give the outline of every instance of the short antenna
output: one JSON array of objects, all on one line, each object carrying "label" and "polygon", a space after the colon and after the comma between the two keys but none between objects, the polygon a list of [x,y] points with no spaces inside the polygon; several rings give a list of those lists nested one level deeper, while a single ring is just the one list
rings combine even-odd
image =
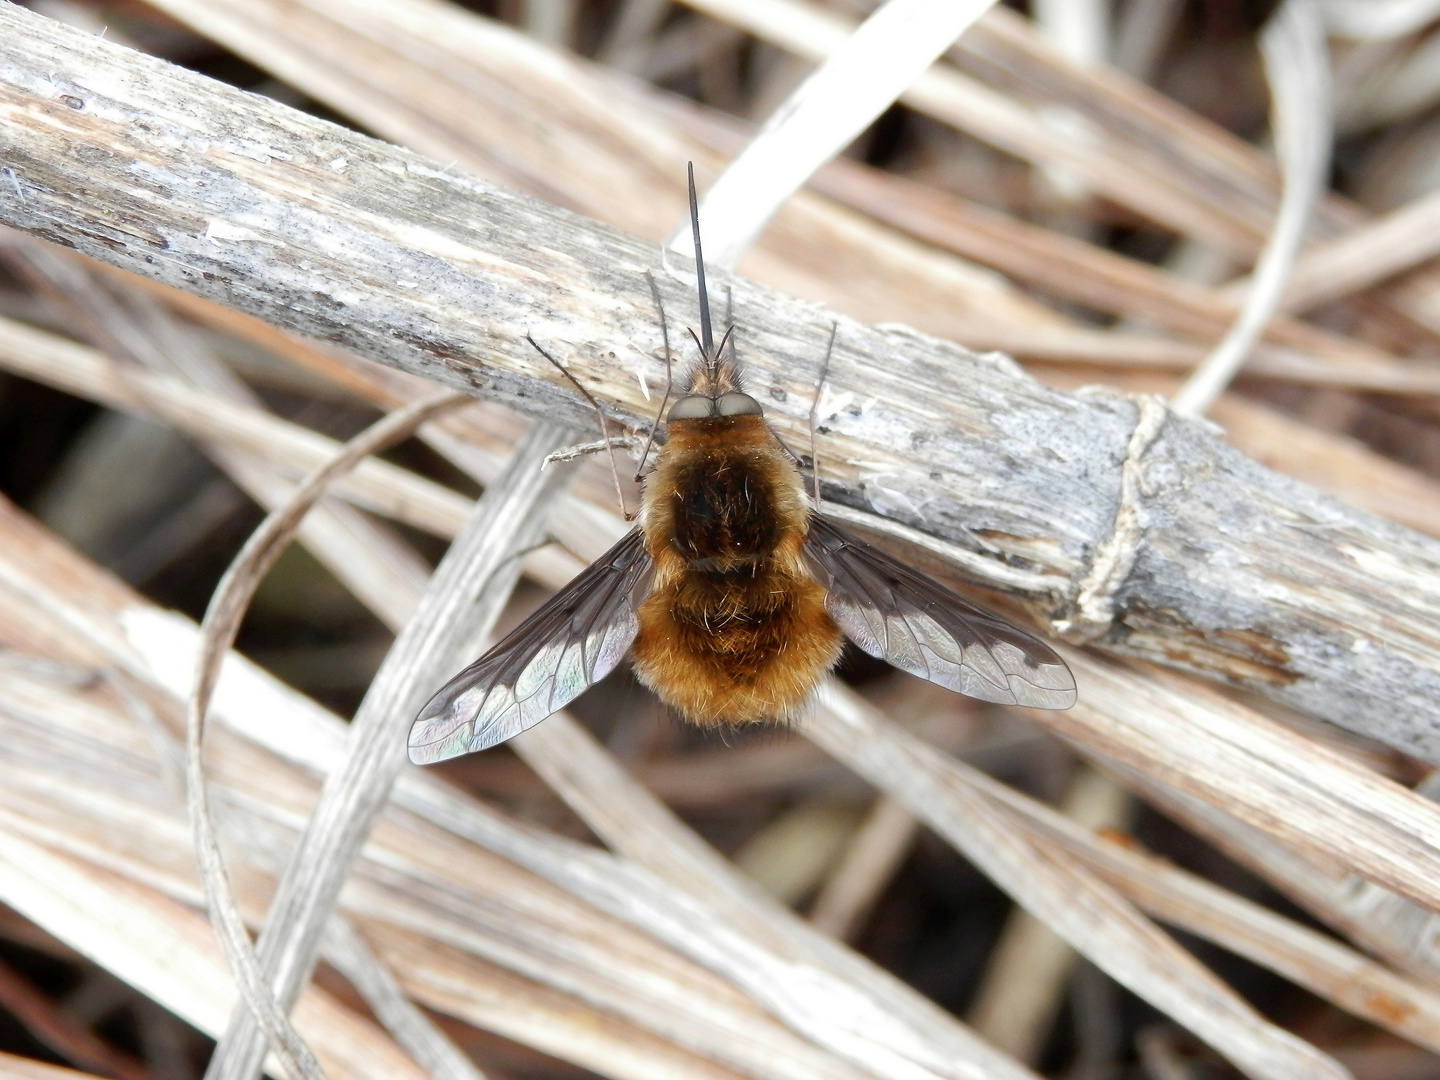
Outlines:
[{"label": "short antenna", "polygon": [[694,241],[700,315],[701,319],[701,343],[704,356],[709,360],[714,354],[714,344],[701,241],[693,162],[689,162],[688,167],[689,197],[690,211]]}]

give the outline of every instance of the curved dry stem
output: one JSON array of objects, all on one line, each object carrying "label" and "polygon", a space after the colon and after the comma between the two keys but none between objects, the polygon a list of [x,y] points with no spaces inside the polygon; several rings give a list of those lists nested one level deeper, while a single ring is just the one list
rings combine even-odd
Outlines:
[{"label": "curved dry stem", "polygon": [[1307,3],[1290,0],[1275,13],[1262,36],[1262,52],[1274,102],[1272,126],[1284,174],[1282,201],[1271,235],[1258,262],[1251,289],[1231,329],[1175,396],[1172,407],[1184,416],[1200,416],[1231,381],[1278,310],[1307,229],[1326,184],[1331,148],[1330,81],[1327,46],[1320,15]]},{"label": "curved dry stem", "polygon": [[288,502],[267,517],[234,560],[216,589],[202,626],[202,647],[193,691],[187,707],[187,776],[189,813],[209,911],[238,987],[291,1078],[317,1079],[324,1076],[314,1056],[275,1001],[264,981],[237,905],[217,837],[204,773],[203,754],[206,716],[224,657],[234,640],[255,589],[292,538],[302,519],[334,482],[372,454],[404,438],[440,411],[470,400],[469,395],[447,390],[388,415],[348,442],[343,450],[304,481]]}]

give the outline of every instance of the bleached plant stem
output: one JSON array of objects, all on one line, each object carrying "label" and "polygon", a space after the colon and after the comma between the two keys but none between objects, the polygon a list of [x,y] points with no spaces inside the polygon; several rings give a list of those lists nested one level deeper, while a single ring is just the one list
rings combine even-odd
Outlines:
[{"label": "bleached plant stem", "polygon": [[[719,267],[733,269],[780,207],[815,171],[850,144],[974,22],[992,6],[995,0],[887,0],[782,104],[704,196],[699,213],[711,242],[706,259]],[[670,250],[689,254],[688,226],[681,226],[667,243]]]},{"label": "bleached plant stem", "polygon": [[[385,417],[346,445],[344,451],[318,470],[299,487],[290,501],[271,515],[253,535],[222,580],[206,616],[202,654],[187,717],[187,775],[189,811],[211,916],[248,1009],[245,1015],[252,1016],[293,1077],[313,1080],[321,1076],[319,1065],[266,986],[235,901],[216,834],[205,775],[203,758],[206,716],[223,657],[232,644],[252,592],[281,553],[307,511],[322,497],[331,482],[365,457],[406,436],[437,411],[465,401],[464,395],[448,391]],[[259,1042],[262,1060],[267,1044]]]},{"label": "bleached plant stem", "polygon": [[[552,497],[571,476],[571,466],[540,467],[546,456],[569,439],[567,428],[538,423],[516,452],[504,476],[488,490],[435,573],[415,615],[389,651],[352,723],[344,762],[327,779],[312,817],[281,879],[260,936],[258,950],[280,1002],[292,1003],[310,975],[325,924],[353,861],[404,762],[405,733],[419,706],[486,636],[519,574],[519,554],[541,538]],[[236,1013],[207,1070],[208,1080],[252,1080],[263,1061],[264,1041],[248,1014]]]},{"label": "bleached plant stem", "polygon": [[[478,388],[495,401],[588,426],[591,418],[576,394],[523,343],[527,330],[548,343],[612,414],[637,428],[651,419],[635,373],[658,385],[663,353],[644,270],[659,268],[655,247],[349,132],[72,31],[16,7],[0,7],[0,113],[9,125],[8,161],[25,201],[0,192],[0,220],[114,263],[450,385]],[[1440,545],[1323,497],[1242,457],[1201,426],[1173,416],[1143,456],[1138,512],[1144,529],[1133,571],[1111,591],[1116,619],[1102,639],[1104,647],[1238,683],[1417,755],[1440,761],[1440,736],[1432,722],[1440,684]],[[1049,392],[1008,365],[896,327],[877,329],[842,317],[827,383],[855,405],[822,420],[825,493],[876,520],[898,516],[947,544],[987,581],[1022,567],[1050,605],[1071,592],[1116,520],[1120,462],[1136,424],[1130,401]],[[782,435],[800,437],[831,314],[735,279],[736,319],[745,325],[747,371],[774,403],[766,409]],[[670,311],[694,302],[690,289],[656,275]],[[76,157],[76,144],[106,151]]]},{"label": "bleached plant stem", "polygon": [[[747,880],[647,790],[630,779],[594,738],[563,711],[515,739],[515,748],[562,798],[613,848],[666,883],[699,900],[725,922],[800,970],[811,967],[839,978],[857,996],[851,1004],[872,1018],[867,1038],[891,1054],[908,1055],[957,1080],[977,1075],[1002,1080],[1019,1080],[1032,1074],[980,1039],[971,1030],[879,968],[820,933]],[[797,1002],[784,1002],[787,987],[776,987],[777,1014],[797,1016]],[[931,1046],[938,1056],[917,1055],[916,1046]],[[448,827],[459,828],[460,816],[445,816]],[[433,817],[435,813],[422,803],[412,808]],[[672,942],[683,948],[683,937]]]},{"label": "bleached plant stem", "polygon": [[1013,817],[973,788],[956,781],[960,775],[937,752],[885,724],[881,716],[832,680],[817,693],[818,713],[805,732],[821,746],[900,799],[1005,890],[1103,970],[1213,1045],[1250,1077],[1271,1079],[1312,1080],[1349,1077],[1349,1073],[1329,1056],[1264,1020],[1212,974],[1076,860],[1019,829]]},{"label": "bleached plant stem", "polygon": [[407,996],[389,970],[375,955],[349,920],[337,912],[327,923],[323,945],[325,957],[361,994],[377,1017],[407,1053],[436,1080],[485,1080],[485,1075],[447,1039]]},{"label": "bleached plant stem", "polygon": [[1282,198],[1275,225],[1258,262],[1253,282],[1233,327],[1172,400],[1172,406],[1180,415],[1200,416],[1232,380],[1279,307],[1318,200],[1327,185],[1331,138],[1331,83],[1323,22],[1313,0],[1285,0],[1271,17],[1260,39],[1272,99],[1272,128],[1283,174]]}]

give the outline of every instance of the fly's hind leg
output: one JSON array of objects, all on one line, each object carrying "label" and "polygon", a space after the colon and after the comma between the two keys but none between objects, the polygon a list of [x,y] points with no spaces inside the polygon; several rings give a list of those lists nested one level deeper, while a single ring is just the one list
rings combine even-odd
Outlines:
[{"label": "fly's hind leg", "polygon": [[[614,446],[618,442],[610,437],[606,416],[598,401],[575,377],[561,362],[539,345],[531,335],[527,333],[527,341],[573,385],[593,408],[598,416],[603,439],[594,452],[603,449],[608,451],[610,467],[621,514],[625,521],[633,521],[636,517],[627,508],[614,454]],[[553,460],[568,460],[559,456],[566,450],[547,457],[546,462]]]},{"label": "fly's hind leg", "polygon": [[817,416],[824,385],[828,372],[838,331],[838,322],[833,322],[831,332],[824,357],[816,383],[809,416],[810,454],[810,466],[813,499],[816,509],[820,508],[821,498],[817,449],[816,444]]}]

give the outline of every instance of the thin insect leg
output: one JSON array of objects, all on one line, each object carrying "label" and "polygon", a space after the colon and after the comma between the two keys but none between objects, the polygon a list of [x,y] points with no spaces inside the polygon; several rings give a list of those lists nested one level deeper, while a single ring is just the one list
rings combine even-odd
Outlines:
[{"label": "thin insect leg", "polygon": [[734,350],[734,326],[728,326],[714,355],[717,366],[728,342],[730,346],[732,353],[732,361],[735,361]]},{"label": "thin insect leg", "polygon": [[609,461],[618,501],[624,520],[628,521],[635,520],[626,505],[608,429],[607,420],[598,401],[559,361],[539,345],[531,335],[527,333],[527,341],[569,381],[582,395],[596,411],[602,431],[602,436],[607,446]]},{"label": "thin insect leg", "polygon": [[780,445],[782,450],[798,468],[803,469],[807,467],[806,461],[792,450],[780,435],[776,432],[772,432],[777,441]]},{"label": "thin insect leg", "polygon": [[817,415],[824,384],[828,371],[838,330],[838,322],[834,322],[824,358],[816,385],[809,417],[811,453],[812,488],[815,505],[818,509],[821,503],[821,499],[816,437],[816,427]]},{"label": "thin insect leg", "polygon": [[641,478],[650,451],[653,445],[656,432],[665,415],[665,410],[673,389],[673,358],[668,333],[668,325],[658,288],[651,273],[647,269],[645,276],[649,285],[658,313],[664,345],[667,376],[666,389],[654,422],[649,433],[635,477],[637,481]]}]

